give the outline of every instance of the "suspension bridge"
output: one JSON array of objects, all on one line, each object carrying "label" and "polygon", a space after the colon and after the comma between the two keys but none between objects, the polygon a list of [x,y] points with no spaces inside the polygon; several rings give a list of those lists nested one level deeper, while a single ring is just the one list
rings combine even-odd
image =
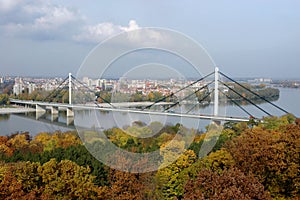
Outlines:
[{"label": "suspension bridge", "polygon": [[[119,102],[113,103],[100,96],[96,96],[96,91],[92,89],[70,74],[42,101],[21,100],[15,99],[10,99],[11,103],[23,107],[27,111],[36,112],[40,116],[49,109],[52,115],[57,115],[61,109],[62,110],[66,111],[67,117],[74,117],[75,110],[94,110],[118,112],[170,116],[212,120],[216,122],[225,121],[245,122],[256,118],[248,111],[236,100],[230,97],[222,88],[225,88],[238,96],[244,101],[250,104],[268,116],[272,116],[272,114],[253,102],[252,100],[239,93],[235,88],[230,86],[227,82],[223,82],[220,77],[224,77],[229,81],[236,84],[241,88],[250,93],[262,101],[267,103],[286,114],[289,112],[275,104],[231,78],[222,72],[216,67],[214,71],[192,82],[176,91],[169,94],[153,102]],[[200,99],[198,99],[199,103],[204,102],[209,96],[213,96],[213,114],[193,114],[189,113],[199,104],[195,103],[186,113],[172,111],[176,106],[180,106],[183,102],[190,98],[198,92],[210,88],[208,92]],[[220,94],[224,96],[245,113],[245,117],[226,116],[222,116],[219,114]],[[68,92],[68,103],[60,103],[51,101],[61,92],[65,93]],[[193,90],[193,92],[172,102],[167,102],[167,99],[174,97],[179,93],[188,89]],[[206,81],[201,87],[194,89],[195,84]],[[153,106],[158,106],[164,109],[156,110],[152,110]],[[101,99],[103,103],[99,103],[96,99]]]}]

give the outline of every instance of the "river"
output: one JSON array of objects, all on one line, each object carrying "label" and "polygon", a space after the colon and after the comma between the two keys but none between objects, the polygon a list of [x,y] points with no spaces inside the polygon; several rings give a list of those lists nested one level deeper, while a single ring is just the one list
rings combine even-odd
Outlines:
[{"label": "river", "polygon": [[[125,127],[132,124],[135,121],[141,121],[149,125],[151,122],[158,121],[164,124],[173,124],[180,123],[190,128],[196,128],[200,130],[205,130],[205,126],[209,124],[209,120],[188,119],[176,117],[170,117],[147,115],[123,113],[102,112],[93,110],[91,111],[79,111],[75,113],[75,122],[66,117],[65,113],[60,113],[57,119],[51,119],[51,115],[48,113],[38,120],[34,119],[36,118],[35,113],[21,114],[12,114],[0,115],[0,135],[7,135],[18,132],[24,132],[26,131],[34,135],[38,134],[40,132],[48,132],[61,131],[74,130],[75,128],[74,124],[81,127],[93,127],[96,129],[106,129],[114,127]],[[280,88],[280,96],[278,100],[273,102],[275,104],[283,108],[298,117],[300,117],[300,108],[299,104],[300,100],[300,89]],[[229,104],[224,105],[220,104],[220,115],[242,117],[247,117],[247,115],[237,106]],[[260,118],[267,115],[254,106],[250,104],[242,106],[255,117]],[[206,106],[205,108],[197,106],[190,112],[197,114],[213,114],[213,105]],[[263,103],[258,105],[267,111],[271,114],[277,116],[285,114],[271,105],[266,103]],[[176,108],[175,112],[180,111],[185,112],[191,108],[191,105],[185,105]]]}]

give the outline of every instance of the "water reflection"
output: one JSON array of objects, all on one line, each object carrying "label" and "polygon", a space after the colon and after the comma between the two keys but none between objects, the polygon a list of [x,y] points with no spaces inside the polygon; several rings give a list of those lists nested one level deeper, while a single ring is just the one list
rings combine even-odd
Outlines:
[{"label": "water reflection", "polygon": [[10,115],[8,114],[1,114],[0,117],[0,121],[6,121],[10,119]]}]

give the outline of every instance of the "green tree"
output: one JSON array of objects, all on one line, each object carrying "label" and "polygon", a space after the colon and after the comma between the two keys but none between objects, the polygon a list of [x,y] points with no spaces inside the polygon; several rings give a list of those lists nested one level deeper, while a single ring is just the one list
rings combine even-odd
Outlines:
[{"label": "green tree", "polygon": [[8,94],[0,94],[0,105],[5,105],[9,104],[9,98]]}]

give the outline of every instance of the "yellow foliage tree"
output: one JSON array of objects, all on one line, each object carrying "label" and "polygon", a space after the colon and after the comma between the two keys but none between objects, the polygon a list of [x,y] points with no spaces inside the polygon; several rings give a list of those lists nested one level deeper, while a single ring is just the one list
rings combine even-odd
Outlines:
[{"label": "yellow foliage tree", "polygon": [[90,169],[85,167],[80,166],[73,162],[68,160],[63,160],[58,163],[55,159],[51,159],[51,160],[43,165],[38,167],[38,173],[42,180],[42,182],[45,186],[43,193],[47,195],[54,196],[62,198],[71,199],[77,198],[81,199],[96,198],[98,191],[95,187],[93,183],[94,176],[90,175]]},{"label": "yellow foliage tree", "polygon": [[168,165],[164,168],[159,169],[156,175],[157,188],[156,191],[158,198],[170,199],[174,199],[175,197],[182,196],[184,192],[184,187],[183,180],[178,178],[181,171],[190,166],[194,163],[197,158],[193,150],[185,150],[178,158],[175,162],[169,163],[177,154],[180,150],[181,152],[183,147],[184,149],[184,144],[179,141],[173,143],[172,148],[173,146],[173,151],[169,149],[168,150],[164,149],[162,150],[162,154]]}]

